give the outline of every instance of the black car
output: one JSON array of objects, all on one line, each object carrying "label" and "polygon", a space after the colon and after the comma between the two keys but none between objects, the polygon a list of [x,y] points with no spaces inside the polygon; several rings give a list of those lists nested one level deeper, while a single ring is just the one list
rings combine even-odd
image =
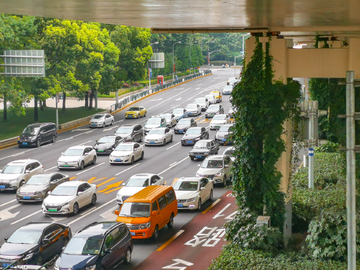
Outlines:
[{"label": "black car", "polygon": [[110,136],[105,136],[96,141],[94,148],[96,151],[97,155],[99,155],[104,154],[109,155],[118,144],[125,141],[121,136],[116,136],[108,135]]},{"label": "black car", "polygon": [[209,139],[209,134],[208,130],[204,127],[192,127],[188,129],[181,139],[181,143],[183,146],[188,145],[193,145],[198,141],[202,139]]},{"label": "black car", "polygon": [[233,124],[231,124],[221,125],[215,136],[215,138],[220,144],[225,145],[232,144],[231,137],[231,136],[233,133],[233,128],[234,128]]},{"label": "black car", "polygon": [[53,123],[33,123],[35,124],[30,124],[26,127],[18,138],[18,144],[19,148],[24,147],[33,146],[38,147],[45,143],[50,142],[55,142],[57,137],[57,129],[55,124]]},{"label": "black car", "polygon": [[18,265],[31,264],[42,265],[46,262],[52,259],[57,255],[60,254],[63,248],[69,241],[72,235],[71,230],[69,226],[54,222],[53,223],[47,222],[31,222],[17,229],[9,238],[5,238],[5,242],[0,249],[0,270],[10,265]]},{"label": "black car", "polygon": [[174,128],[174,133],[177,134],[182,134],[186,132],[188,128],[193,127],[197,127],[197,124],[195,120],[191,118],[182,118],[184,119],[180,119],[176,126]]},{"label": "black car", "polygon": [[210,155],[214,154],[218,154],[219,149],[219,145],[214,139],[210,140],[200,140],[194,145],[193,149],[189,152],[189,156],[191,160],[198,159],[203,159]]},{"label": "black car", "polygon": [[145,132],[143,127],[139,124],[125,124],[118,128],[116,132],[115,131],[115,136],[119,136],[123,138],[127,142],[141,142],[143,141]]},{"label": "black car", "polygon": [[213,104],[209,106],[205,113],[205,118],[211,118],[215,116],[217,114],[224,114],[224,110],[221,104]]},{"label": "black car", "polygon": [[67,269],[77,270],[94,269],[98,269],[111,270],[116,268],[116,266],[123,262],[128,264],[131,260],[131,257],[133,246],[131,235],[129,229],[124,223],[118,222],[95,222],[88,225],[75,234],[57,260],[54,266],[54,270]]}]

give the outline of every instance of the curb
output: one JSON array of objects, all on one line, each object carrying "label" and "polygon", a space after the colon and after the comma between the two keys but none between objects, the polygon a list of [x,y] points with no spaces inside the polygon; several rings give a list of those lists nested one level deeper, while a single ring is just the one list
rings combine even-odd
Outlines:
[{"label": "curb", "polygon": [[[93,115],[85,117],[62,124],[59,124],[59,128],[57,133],[61,133],[87,124],[92,117]],[[109,114],[113,115],[119,112],[137,102],[146,98],[175,87],[197,79],[213,75],[212,73],[206,75],[197,77],[167,88],[165,88],[161,90],[138,99],[117,110],[113,112],[110,112],[110,110],[104,110],[104,112],[111,113]],[[12,147],[17,145],[17,140],[18,136],[0,141],[0,150],[1,150]]]}]

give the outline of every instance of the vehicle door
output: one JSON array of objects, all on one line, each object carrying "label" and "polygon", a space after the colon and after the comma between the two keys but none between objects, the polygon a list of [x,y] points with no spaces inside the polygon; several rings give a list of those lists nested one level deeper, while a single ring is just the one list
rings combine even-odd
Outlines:
[{"label": "vehicle door", "polygon": [[84,184],[82,184],[78,186],[76,195],[77,197],[77,201],[79,205],[79,208],[84,207],[82,206],[86,205],[87,198],[86,197],[85,189]]},{"label": "vehicle door", "polygon": [[161,229],[168,221],[167,212],[166,214],[166,209],[167,203],[165,195],[163,195],[157,200],[158,202],[159,208],[158,219],[159,229]]},{"label": "vehicle door", "polygon": [[168,142],[169,142],[171,138],[171,133],[169,128],[166,128],[165,130],[165,134],[164,135],[167,143]]},{"label": "vehicle door", "polygon": [[229,156],[225,156],[224,159],[224,172],[228,178],[230,176],[231,164],[231,160]]},{"label": "vehicle door", "polygon": [[90,147],[86,147],[83,151],[84,162],[86,166],[88,164],[92,161],[93,158],[91,154],[91,149]]},{"label": "vehicle door", "polygon": [[200,138],[203,139],[207,137],[206,135],[206,131],[205,127],[201,127],[201,131]]},{"label": "vehicle door", "polygon": [[204,202],[210,197],[211,187],[209,184],[209,180],[206,178],[202,178],[200,181],[200,191],[202,202]]},{"label": "vehicle door", "polygon": [[41,143],[47,142],[46,141],[46,133],[45,126],[44,126],[40,128],[38,135],[38,141],[39,139]]},{"label": "vehicle door", "polygon": [[150,184],[153,185],[161,185],[163,184],[162,182],[164,181],[160,181],[164,178],[162,178],[157,175],[154,175],[150,177]]},{"label": "vehicle door", "polygon": [[50,226],[45,229],[42,235],[40,242],[40,253],[44,262],[49,260],[53,258],[54,256],[62,251],[63,239],[60,238],[62,231],[63,231],[61,226],[57,224],[51,224]]},{"label": "vehicle door", "polygon": [[132,135],[132,139],[133,137],[132,141],[140,141],[141,137],[142,139],[140,132],[140,126],[138,125],[136,125],[133,130]]},{"label": "vehicle door", "polygon": [[101,265],[106,266],[106,269],[113,269],[117,262],[121,257],[119,259],[119,256],[118,251],[116,247],[119,240],[119,236],[120,232],[118,227],[117,227],[112,230],[109,233],[105,238],[105,240],[102,248],[101,253],[102,258]]},{"label": "vehicle door", "polygon": [[91,203],[92,195],[93,195],[93,191],[90,185],[89,184],[85,182],[85,183],[81,184],[83,185],[83,191],[84,189],[83,195],[84,193],[84,199],[85,205],[87,205]]},{"label": "vehicle door", "polygon": [[141,148],[139,143],[135,143],[133,146],[134,158],[134,160],[138,160],[141,156]]}]

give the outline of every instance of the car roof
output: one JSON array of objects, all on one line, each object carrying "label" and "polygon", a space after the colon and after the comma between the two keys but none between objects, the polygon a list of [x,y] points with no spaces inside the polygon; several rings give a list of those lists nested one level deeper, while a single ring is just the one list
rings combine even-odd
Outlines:
[{"label": "car roof", "polygon": [[132,127],[140,124],[125,124],[123,125],[119,128],[124,127]]},{"label": "car roof", "polygon": [[72,238],[81,237],[86,237],[97,236],[101,237],[105,235],[109,229],[117,226],[123,223],[115,222],[108,222],[104,221],[106,222],[95,222],[88,225],[83,228],[76,233]]},{"label": "car roof", "polygon": [[50,177],[56,174],[61,174],[66,176],[68,176],[60,172],[47,172],[45,173],[38,173],[31,176],[31,177],[36,176],[46,176]]},{"label": "car roof", "polygon": [[134,175],[133,175],[129,178],[134,177],[150,177],[156,174],[150,173],[139,173]]},{"label": "car roof", "polygon": [[164,130],[168,128],[169,127],[159,127],[151,129],[152,130]]},{"label": "car roof", "polygon": [[41,163],[37,160],[33,159],[19,159],[21,160],[17,160],[9,162],[7,165],[25,165],[33,162],[37,162]]},{"label": "car roof", "polygon": [[193,177],[182,177],[177,180],[178,181],[199,181],[205,177],[197,177],[191,176]]},{"label": "car roof", "polygon": [[138,142],[124,142],[120,144],[119,143],[119,147],[121,145],[133,145]]},{"label": "car roof", "polygon": [[187,130],[189,130],[192,129],[190,130],[197,129],[202,129],[204,127],[200,127],[196,126],[197,127],[191,127]]},{"label": "car roof", "polygon": [[[19,228],[18,227],[18,231],[20,228],[21,230],[25,229],[35,231],[42,231],[43,229],[48,227],[53,222],[31,222],[24,225]],[[57,222],[56,224],[58,224]]]},{"label": "car roof", "polygon": [[59,186],[78,186],[83,183],[87,183],[83,181],[78,181],[74,180],[76,181],[70,181],[61,183]]},{"label": "car roof", "polygon": [[86,145],[78,145],[76,146],[72,146],[67,149],[83,149],[87,147],[91,147],[92,149],[92,146]]},{"label": "car roof", "polygon": [[50,122],[47,122],[43,123],[33,123],[26,126],[39,127],[45,125],[56,125],[54,123]]}]

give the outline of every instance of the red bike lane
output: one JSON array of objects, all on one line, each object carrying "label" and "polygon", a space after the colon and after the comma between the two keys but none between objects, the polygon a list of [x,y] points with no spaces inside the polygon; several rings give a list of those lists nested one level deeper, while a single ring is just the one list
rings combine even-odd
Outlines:
[{"label": "red bike lane", "polygon": [[206,270],[210,265],[213,259],[219,256],[222,247],[225,243],[224,237],[225,233],[224,225],[227,221],[232,220],[237,208],[234,198],[230,190],[219,199],[212,204],[212,208],[204,211],[198,215],[190,222],[186,225],[176,234],[180,235],[175,239],[170,243],[166,243],[153,253],[134,269],[139,270],[179,269],[182,270]]}]

